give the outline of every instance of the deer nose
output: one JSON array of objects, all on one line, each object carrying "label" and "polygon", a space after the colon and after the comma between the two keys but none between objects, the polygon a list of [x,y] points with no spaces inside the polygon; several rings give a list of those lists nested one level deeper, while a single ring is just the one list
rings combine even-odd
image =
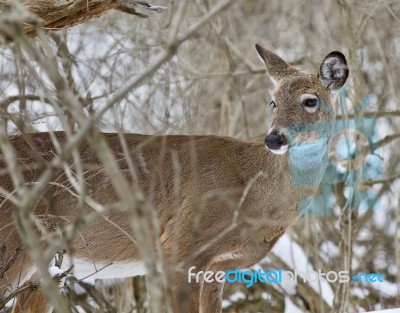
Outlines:
[{"label": "deer nose", "polygon": [[269,149],[274,150],[280,149],[284,143],[284,137],[280,134],[276,132],[271,132],[273,133],[268,134],[265,139],[265,144]]}]

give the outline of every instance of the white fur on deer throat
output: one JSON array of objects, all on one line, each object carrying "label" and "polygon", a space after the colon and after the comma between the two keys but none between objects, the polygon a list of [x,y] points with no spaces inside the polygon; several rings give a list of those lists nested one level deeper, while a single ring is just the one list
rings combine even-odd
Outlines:
[{"label": "white fur on deer throat", "polygon": [[266,148],[275,154],[281,155],[287,152],[288,150],[288,145],[284,145],[282,146],[278,149],[271,149],[267,147]]}]

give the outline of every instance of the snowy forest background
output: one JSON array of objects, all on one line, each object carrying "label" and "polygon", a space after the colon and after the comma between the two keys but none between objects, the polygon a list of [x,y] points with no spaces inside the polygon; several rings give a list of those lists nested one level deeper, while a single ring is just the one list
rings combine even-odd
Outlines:
[{"label": "snowy forest background", "polygon": [[[248,289],[242,284],[226,284],[224,291],[224,312],[361,312],[400,307],[400,228],[399,185],[400,87],[400,2],[392,0],[365,1],[357,0],[317,1],[276,0],[266,1],[244,0],[236,1],[193,33],[153,74],[149,75],[113,105],[98,121],[97,126],[104,131],[138,132],[148,134],[208,134],[228,136],[253,141],[264,141],[271,114],[266,105],[273,86],[256,54],[254,43],[259,43],[305,71],[316,72],[324,56],[334,49],[343,52],[348,58],[350,70],[342,115],[351,115],[355,107],[368,97],[369,104],[358,116],[368,115],[376,120],[379,151],[383,172],[381,177],[363,182],[380,197],[379,206],[368,203],[359,210],[344,210],[345,187],[339,183],[335,188],[336,201],[330,214],[304,216],[280,239],[272,251],[259,265],[266,270],[273,268],[303,271],[320,269],[324,271],[349,269],[353,272],[382,272],[385,283],[371,284],[351,281],[347,284],[323,283],[310,284],[304,283],[276,285],[258,283]],[[127,83],[150,68],[164,52],[173,33],[183,34],[217,4],[218,0],[202,0],[188,1],[179,24],[172,23],[179,12],[179,1],[159,0],[155,4],[168,8],[157,11],[142,9],[143,17],[113,10],[79,25],[64,30],[52,31],[32,40],[38,47],[48,41],[47,52],[53,55],[69,88],[78,96],[88,115],[98,113]],[[62,130],[69,119],[53,108],[47,96],[54,92],[40,65],[30,54],[21,51],[19,46],[4,38],[0,48],[0,110],[7,123],[8,132]],[[81,285],[87,292],[71,292],[70,301],[86,312],[149,312],[145,276],[119,281],[99,281]]]}]

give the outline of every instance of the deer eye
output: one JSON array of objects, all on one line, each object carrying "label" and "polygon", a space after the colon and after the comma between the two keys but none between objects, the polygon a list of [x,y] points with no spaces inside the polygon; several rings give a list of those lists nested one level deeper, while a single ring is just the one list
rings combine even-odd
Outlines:
[{"label": "deer eye", "polygon": [[302,105],[305,109],[307,112],[312,113],[316,111],[318,107],[318,99],[314,98],[307,98],[302,101]]},{"label": "deer eye", "polygon": [[275,102],[273,101],[272,100],[269,104],[269,107],[273,107],[271,108],[274,109],[277,107]]}]

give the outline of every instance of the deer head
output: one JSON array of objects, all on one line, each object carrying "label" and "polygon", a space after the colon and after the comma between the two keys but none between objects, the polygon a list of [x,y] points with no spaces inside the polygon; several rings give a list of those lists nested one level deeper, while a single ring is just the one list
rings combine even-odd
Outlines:
[{"label": "deer head", "polygon": [[306,74],[288,64],[281,58],[277,55],[259,45],[256,45],[257,52],[265,64],[267,73],[271,78],[277,82],[277,87],[269,104],[273,109],[273,117],[271,126],[265,139],[265,144],[268,149],[275,154],[283,154],[287,152],[289,148],[296,144],[300,144],[310,139],[311,133],[301,135],[301,131],[297,136],[288,136],[286,129],[295,125],[311,125],[316,123],[333,121],[335,118],[335,109],[333,104],[336,92],[343,86],[346,81],[349,72],[345,58],[342,53],[335,51],[328,54],[323,60],[320,66],[319,72],[315,74]]}]

